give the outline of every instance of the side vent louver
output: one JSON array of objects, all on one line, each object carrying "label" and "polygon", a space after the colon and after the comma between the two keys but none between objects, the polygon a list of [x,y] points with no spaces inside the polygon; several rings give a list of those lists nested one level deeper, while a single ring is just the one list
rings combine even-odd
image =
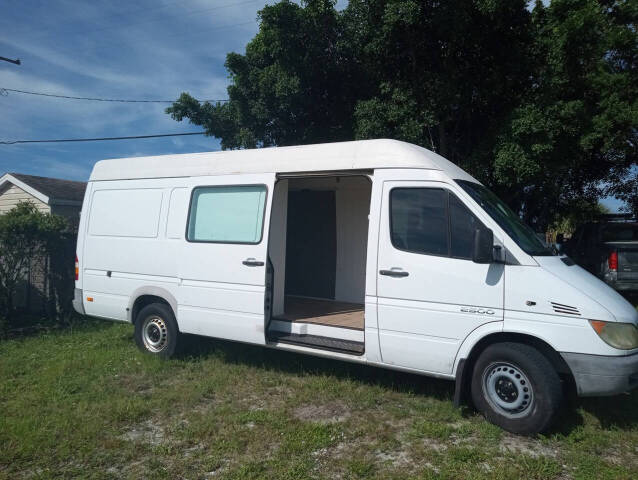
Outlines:
[{"label": "side vent louver", "polygon": [[557,303],[553,302],[550,302],[555,312],[561,314],[576,315],[580,316],[580,314],[579,310],[575,307]]}]

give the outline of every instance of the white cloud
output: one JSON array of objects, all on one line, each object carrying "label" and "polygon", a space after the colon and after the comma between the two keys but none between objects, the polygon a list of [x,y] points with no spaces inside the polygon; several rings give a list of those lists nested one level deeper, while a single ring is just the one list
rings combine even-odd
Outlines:
[{"label": "white cloud", "polygon": [[[159,0],[88,2],[84,0],[61,0],[37,4],[13,0],[0,17],[0,54],[22,58],[22,66],[0,63],[0,87],[67,95],[109,98],[172,99],[185,90],[198,98],[227,98],[228,74],[223,65],[227,52],[241,52],[257,31],[256,14],[266,2],[262,0],[246,3],[230,0]],[[99,137],[195,131],[199,127],[173,121],[163,110],[168,104],[124,104],[65,100],[11,93],[0,97],[0,140]],[[220,142],[212,138],[194,136],[134,141],[0,146],[0,171],[8,170],[67,178],[86,178],[96,160],[106,158],[217,150]]]}]

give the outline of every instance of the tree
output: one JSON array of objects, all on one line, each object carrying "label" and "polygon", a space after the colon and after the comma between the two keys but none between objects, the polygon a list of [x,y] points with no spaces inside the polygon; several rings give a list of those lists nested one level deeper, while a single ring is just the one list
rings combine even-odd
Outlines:
[{"label": "tree", "polygon": [[13,298],[19,284],[25,278],[30,260],[51,253],[68,226],[64,218],[54,215],[40,212],[31,202],[20,202],[17,206],[0,216],[0,328],[4,321],[11,319],[14,312]]},{"label": "tree", "polygon": [[227,103],[201,104],[188,94],[182,94],[177,102],[166,110],[178,121],[187,118],[194,124],[204,126],[208,133],[221,138],[222,148],[254,148],[258,146],[288,145],[347,140],[353,139],[353,121],[352,114],[357,98],[360,78],[352,77],[352,68],[345,53],[349,47],[341,36],[343,19],[335,12],[333,0],[309,1],[304,8],[286,0],[259,11],[260,30],[252,41],[246,46],[246,54],[228,53],[225,65],[230,74],[231,82],[228,91],[231,101]]},{"label": "tree", "polygon": [[495,190],[529,222],[541,231],[561,212],[586,204],[594,206],[601,195],[616,194],[637,205],[636,151],[638,116],[638,81],[636,70],[638,9],[632,1],[555,0],[547,7],[538,1],[530,13],[525,0],[351,0],[346,9],[337,13],[332,0],[307,0],[301,7],[286,0],[259,11],[260,31],[247,46],[245,54],[229,53],[225,64],[230,73],[229,102],[222,104],[201,104],[186,93],[166,111],[179,121],[186,119],[205,128],[208,134],[221,138],[222,148],[244,148],[387,137],[408,141],[441,153]]},{"label": "tree", "polygon": [[494,170],[496,182],[510,199],[516,199],[528,222],[546,226],[559,212],[566,214],[575,206],[578,210],[585,200],[592,207],[603,194],[622,195],[629,201],[638,194],[634,177],[634,189],[630,188],[632,167],[638,161],[638,95],[637,54],[638,38],[635,27],[638,9],[633,1],[612,1],[554,0],[547,8],[538,0],[533,13],[535,48],[535,61],[532,85],[520,105],[515,109],[494,148]]}]

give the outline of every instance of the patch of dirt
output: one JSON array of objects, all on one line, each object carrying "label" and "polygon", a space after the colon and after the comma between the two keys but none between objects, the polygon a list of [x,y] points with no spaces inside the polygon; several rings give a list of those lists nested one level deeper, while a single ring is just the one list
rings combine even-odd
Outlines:
[{"label": "patch of dirt", "polygon": [[543,457],[557,457],[559,453],[558,448],[553,448],[542,443],[541,441],[526,437],[518,436],[510,434],[504,434],[500,442],[499,447],[500,451],[504,453],[509,453],[524,454],[534,458]]},{"label": "patch of dirt", "polygon": [[284,386],[276,386],[265,389],[265,391],[257,393],[251,391],[237,395],[242,397],[237,400],[233,399],[234,402],[242,408],[246,408],[251,411],[272,410],[276,410],[284,406],[288,398],[293,395],[293,391],[289,388]]},{"label": "patch of dirt", "polygon": [[630,448],[625,449],[621,447],[611,448],[607,449],[602,455],[602,458],[608,463],[619,466],[630,466],[634,468],[638,465],[638,446],[637,446],[632,449]]},{"label": "patch of dirt", "polygon": [[[427,448],[440,452],[447,450],[448,446],[448,445],[435,439],[430,438],[426,438],[425,440],[424,438],[424,444]],[[454,441],[451,443],[458,444],[458,442]]]},{"label": "patch of dirt", "polygon": [[385,463],[390,463],[394,467],[405,467],[410,465],[413,463],[411,458],[409,454],[405,451],[401,450],[394,450],[396,451],[383,452],[381,451],[375,452],[375,457],[378,462]]},{"label": "patch of dirt", "polygon": [[330,404],[320,405],[308,404],[296,408],[293,412],[293,416],[298,419],[304,421],[323,423],[339,423],[348,419],[351,414],[348,408],[340,404]]},{"label": "patch of dirt", "polygon": [[155,423],[151,420],[147,420],[147,421],[134,426],[123,434],[122,438],[130,441],[148,443],[152,445],[159,445],[165,441],[165,433],[164,428],[160,425]]}]

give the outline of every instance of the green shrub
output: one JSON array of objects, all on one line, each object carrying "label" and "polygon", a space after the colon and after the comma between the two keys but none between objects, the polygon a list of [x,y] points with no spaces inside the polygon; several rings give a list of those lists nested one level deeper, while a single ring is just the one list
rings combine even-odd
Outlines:
[{"label": "green shrub", "polygon": [[[48,292],[44,292],[47,299],[47,313],[55,317],[63,311],[68,309],[61,300],[61,296],[68,296],[67,289],[72,288],[71,266],[73,257],[60,259],[60,254],[65,252],[74,237],[67,222],[63,217],[41,212],[31,202],[20,202],[17,206],[0,216],[0,328],[5,329],[9,326],[13,326],[12,321],[16,318],[14,301],[16,290],[27,274],[30,261],[37,258],[51,258],[50,267],[47,272],[50,287]],[[60,264],[63,260],[69,266],[65,269]],[[70,283],[71,287],[65,284]]]}]

